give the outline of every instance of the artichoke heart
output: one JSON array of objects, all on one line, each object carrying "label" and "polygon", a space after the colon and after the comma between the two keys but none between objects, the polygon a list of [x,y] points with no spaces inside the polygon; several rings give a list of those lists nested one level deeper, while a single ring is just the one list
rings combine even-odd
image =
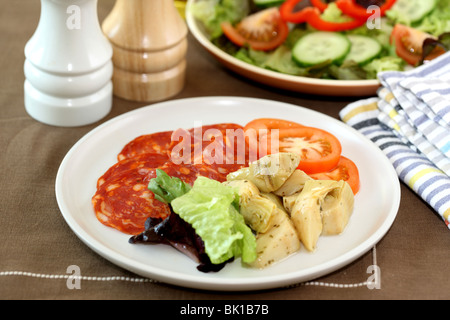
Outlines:
[{"label": "artichoke heart", "polygon": [[277,207],[273,217],[270,229],[266,232],[257,234],[256,241],[257,259],[248,266],[261,269],[272,265],[284,259],[297,252],[301,249],[301,244],[294,225],[285,211]]},{"label": "artichoke heart", "polygon": [[308,251],[314,251],[317,243],[323,231],[323,225],[320,210],[320,202],[318,198],[305,198],[300,195],[293,208],[291,214],[291,218],[298,233],[300,240]]},{"label": "artichoke heart", "polygon": [[312,178],[304,172],[300,170],[296,169],[292,174],[279,189],[278,189],[273,193],[279,196],[284,197],[291,196],[297,193],[301,192],[306,182],[307,181],[312,180]]},{"label": "artichoke heart", "polygon": [[321,235],[336,235],[342,233],[346,227],[353,211],[354,203],[354,195],[349,185],[343,181],[321,180],[319,181],[311,180],[306,182],[302,191],[295,200],[295,202],[292,207],[292,199],[290,199],[291,211],[291,217],[299,235],[301,241],[308,251],[314,251],[317,245],[318,240]]},{"label": "artichoke heart", "polygon": [[271,201],[280,209],[284,211],[285,211],[285,209],[281,198],[278,196],[272,193],[261,193],[261,196]]},{"label": "artichoke heart", "polygon": [[322,211],[323,233],[325,235],[337,235],[342,233],[345,229],[353,212],[354,206],[354,194],[350,186],[345,181],[339,181],[337,187],[327,194],[324,199],[322,205]]},{"label": "artichoke heart", "polygon": [[272,216],[277,209],[277,205],[269,199],[261,195],[257,187],[249,180],[237,180],[233,181],[227,181],[222,184],[233,187],[237,189],[239,196],[239,200],[240,212],[244,218],[245,222],[249,225],[252,230],[259,233],[264,233],[270,228]]},{"label": "artichoke heart", "polygon": [[302,192],[299,192],[292,195],[283,197],[283,205],[286,211],[290,216],[297,199],[301,193]]},{"label": "artichoke heart", "polygon": [[227,181],[238,180],[248,180],[254,183],[261,192],[269,193],[279,189],[288,179],[297,168],[300,162],[300,155],[293,153],[280,153],[278,154],[268,155],[252,163],[249,167],[243,168],[235,172],[231,173],[227,176]]}]

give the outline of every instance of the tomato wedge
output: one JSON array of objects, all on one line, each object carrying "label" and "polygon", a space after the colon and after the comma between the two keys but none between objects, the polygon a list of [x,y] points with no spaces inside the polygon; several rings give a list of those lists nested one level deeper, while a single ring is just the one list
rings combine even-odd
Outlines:
[{"label": "tomato wedge", "polygon": [[236,45],[242,47],[246,45],[250,46],[253,50],[262,51],[270,51],[275,49],[284,43],[288,36],[289,32],[289,28],[286,22],[281,19],[280,13],[278,8],[274,7],[262,11],[249,16],[244,19],[234,27],[230,22],[224,22],[221,26],[224,33],[227,38]]},{"label": "tomato wedge", "polygon": [[404,25],[398,24],[394,28],[391,35],[391,43],[394,43],[396,47],[396,51],[397,55],[411,65],[416,66],[422,61],[423,55],[423,44],[426,39],[430,38],[434,38],[432,35]]},{"label": "tomato wedge", "polygon": [[310,174],[310,177],[317,180],[333,180],[338,181],[343,180],[347,182],[350,186],[352,190],[355,195],[359,192],[360,188],[360,178],[358,169],[354,162],[347,158],[342,156],[337,166],[333,169],[329,171],[315,174]]}]

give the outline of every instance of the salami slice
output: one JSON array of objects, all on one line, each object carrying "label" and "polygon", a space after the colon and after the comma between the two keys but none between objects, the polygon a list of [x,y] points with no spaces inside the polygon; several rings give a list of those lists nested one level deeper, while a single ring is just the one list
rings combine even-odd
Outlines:
[{"label": "salami slice", "polygon": [[165,165],[160,168],[167,173],[170,177],[176,177],[189,184],[193,185],[198,176],[203,176],[214,180],[221,181],[226,181],[226,176],[211,168],[207,165],[183,165],[185,164],[178,165],[168,161]]},{"label": "salami slice", "polygon": [[141,169],[145,171],[146,170],[160,167],[170,160],[169,159],[168,155],[164,154],[154,153],[145,153],[136,156],[133,158],[128,158],[118,162],[107,171],[103,176],[98,179],[97,187],[99,187],[106,182],[112,177],[116,178],[120,175],[125,174],[131,170],[137,170]]},{"label": "salami slice", "polygon": [[[226,175],[248,165],[248,148],[245,141],[244,131],[242,126],[231,123],[223,123],[185,130],[181,129],[174,131],[170,148],[170,155],[173,162],[180,163],[202,164],[208,166],[210,170],[214,170],[222,175]],[[184,141],[185,138],[190,139],[188,142]]]},{"label": "salami slice", "polygon": [[116,229],[126,234],[137,235],[145,230],[145,222],[149,217],[165,219],[170,213],[170,208],[165,204],[155,199],[153,193],[148,190],[148,184],[151,178],[156,177],[156,170],[152,168],[135,168],[111,177],[99,186],[96,193],[92,199],[93,206],[98,220],[105,225]]},{"label": "salami slice", "polygon": [[[198,176],[204,176],[221,182],[225,181],[227,175],[247,165],[247,153],[243,156],[239,144],[246,141],[229,135],[243,129],[241,125],[231,124],[217,124],[188,130],[188,149],[192,156],[183,163],[174,161],[172,150],[176,147],[178,142],[172,139],[175,131],[169,131],[140,136],[126,145],[117,157],[119,161],[99,178],[97,184],[97,191],[91,200],[98,220],[105,225],[116,229],[126,234],[135,235],[142,233],[145,229],[145,223],[149,217],[165,220],[170,214],[169,206],[155,199],[153,194],[148,188],[148,184],[151,179],[156,177],[156,168],[162,169],[170,176],[179,178],[192,186]],[[223,153],[222,161],[214,161],[215,152]],[[200,160],[195,158],[197,150],[200,150]]]},{"label": "salami slice", "polygon": [[[243,132],[243,126],[231,123],[223,123],[221,124],[209,125],[196,128],[192,128],[188,130],[182,129],[171,131],[160,132],[141,136],[128,143],[123,149],[118,156],[119,161],[147,153],[157,153],[172,156],[172,151],[180,142],[180,135],[176,134],[182,132],[182,135],[189,135],[190,141],[190,152],[191,158],[184,164],[198,164],[202,163],[211,164],[214,159],[208,158],[208,154],[214,156],[214,152],[210,149],[220,150],[222,154],[221,161],[215,161],[215,164],[238,164],[242,165],[246,164],[247,157],[247,149],[243,154],[242,147],[245,143],[245,139],[239,137]],[[215,134],[220,135],[220,139],[215,139]]]},{"label": "salami slice", "polygon": [[[158,218],[164,220],[170,214],[170,210],[169,206],[155,199],[153,193],[148,190],[148,184],[152,178],[156,178],[156,168],[142,166],[138,165],[132,166],[131,163],[138,160],[134,158],[120,162],[107,171],[108,176],[99,180],[97,191],[92,200],[93,206],[98,220],[105,225],[116,229],[124,233],[132,235],[137,235],[145,230],[145,223],[148,218]],[[170,162],[167,162],[159,168],[170,176],[177,177],[188,184],[193,185],[197,177],[201,175],[216,180],[223,180],[224,176],[204,165],[177,165]]]},{"label": "salami slice", "polygon": [[141,136],[128,143],[121,151],[118,156],[119,161],[126,159],[133,158],[139,155],[147,153],[156,153],[166,155],[168,155],[168,151],[171,144],[172,131],[165,131]]}]

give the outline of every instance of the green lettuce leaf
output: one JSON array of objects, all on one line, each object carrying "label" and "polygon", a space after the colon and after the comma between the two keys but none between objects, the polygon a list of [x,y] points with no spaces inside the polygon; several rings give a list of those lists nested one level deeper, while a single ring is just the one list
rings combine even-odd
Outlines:
[{"label": "green lettuce leaf", "polygon": [[193,16],[202,22],[210,36],[212,40],[220,37],[223,33],[221,27],[221,23],[227,21],[234,23],[241,21],[244,18],[250,13],[250,4],[249,0],[201,0],[194,3],[191,8],[191,12]]},{"label": "green lettuce leaf", "polygon": [[[450,0],[432,0],[436,2],[436,7],[426,16],[422,20],[412,24],[406,13],[400,11],[392,10],[387,11],[387,17],[390,19],[391,23],[400,23],[409,26],[411,26],[422,31],[429,33],[435,36],[438,36],[442,34],[450,31]],[[425,1],[432,1],[430,0],[422,0]]]},{"label": "green lettuce leaf", "polygon": [[391,56],[388,56],[377,59],[375,59],[371,62],[364,66],[363,68],[368,74],[367,78],[376,79],[379,72],[388,71],[400,71],[404,70],[405,64],[404,60],[400,58]]},{"label": "green lettuce leaf", "polygon": [[342,65],[338,66],[336,65],[332,65],[329,67],[329,71],[333,78],[341,80],[363,80],[367,79],[367,74],[362,67],[361,67],[356,63],[353,61],[345,61]]},{"label": "green lettuce leaf", "polygon": [[205,245],[205,250],[210,259],[213,264],[219,264],[227,261],[232,258],[236,258],[241,257],[243,262],[249,263],[255,260],[257,256],[256,251],[256,239],[249,227],[245,224],[243,216],[238,212],[239,202],[239,197],[236,190],[233,188],[225,186],[219,182],[203,177],[198,177],[191,190],[182,196],[175,199],[170,203],[175,213],[192,226],[203,241]]},{"label": "green lettuce leaf", "polygon": [[430,15],[424,18],[424,19],[417,28],[422,31],[427,32],[435,36],[439,36],[445,33],[450,32],[450,0],[438,0],[436,7]]},{"label": "green lettuce leaf", "polygon": [[176,198],[181,196],[191,190],[191,186],[180,179],[175,177],[171,177],[161,169],[156,170],[157,177],[150,180],[148,187],[148,189],[154,193],[156,199],[160,201],[168,204],[172,202]]},{"label": "green lettuce leaf", "polygon": [[339,23],[351,21],[352,19],[351,17],[347,16],[340,10],[336,4],[337,3],[330,3],[327,8],[323,13],[322,15],[322,19],[326,21]]}]

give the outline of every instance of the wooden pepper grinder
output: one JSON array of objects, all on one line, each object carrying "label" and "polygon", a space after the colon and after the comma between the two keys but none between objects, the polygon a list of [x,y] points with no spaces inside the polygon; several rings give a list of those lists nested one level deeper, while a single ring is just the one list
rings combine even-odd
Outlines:
[{"label": "wooden pepper grinder", "polygon": [[187,43],[187,26],[177,10],[173,0],[116,0],[115,6],[102,25],[103,31],[112,44],[114,53],[113,58],[114,69],[113,82],[115,95],[128,100],[143,102],[152,102],[164,100],[177,94],[183,89],[185,83]]}]

